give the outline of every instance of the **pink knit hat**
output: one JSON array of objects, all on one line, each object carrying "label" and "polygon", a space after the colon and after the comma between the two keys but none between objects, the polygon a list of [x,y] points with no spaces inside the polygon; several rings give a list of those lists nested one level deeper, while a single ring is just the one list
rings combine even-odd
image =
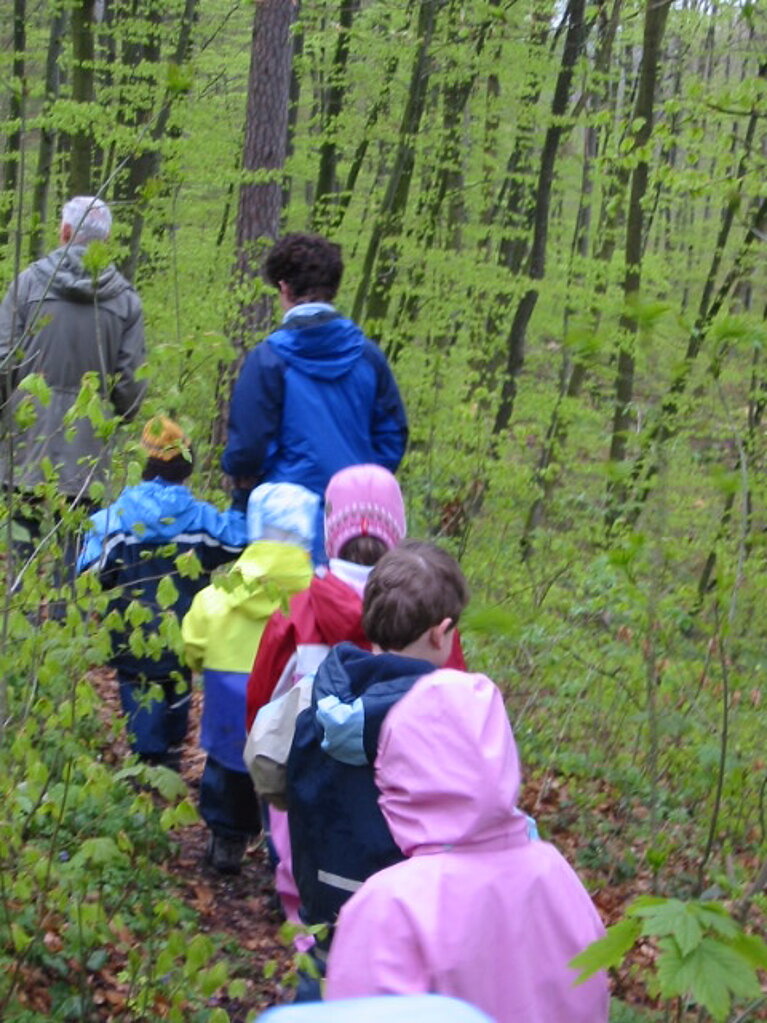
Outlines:
[{"label": "pink knit hat", "polygon": [[336,473],[329,482],[325,494],[325,546],[328,557],[337,557],[347,541],[358,536],[372,536],[380,539],[391,549],[406,536],[406,522],[403,498],[395,477],[383,467],[373,464],[363,464],[349,467]]}]

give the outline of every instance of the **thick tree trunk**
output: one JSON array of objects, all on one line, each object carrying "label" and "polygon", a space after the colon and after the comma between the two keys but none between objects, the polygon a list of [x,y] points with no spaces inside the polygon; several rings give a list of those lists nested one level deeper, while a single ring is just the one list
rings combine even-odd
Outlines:
[{"label": "thick tree trunk", "polygon": [[229,335],[237,353],[232,365],[221,368],[217,385],[217,417],[211,430],[214,448],[225,441],[230,389],[253,338],[265,333],[272,320],[272,301],[260,283],[260,264],[266,248],[276,239],[280,227],[283,193],[283,171],[286,155],[293,48],[291,38],[291,25],[298,6],[288,0],[256,0],[251,52],[243,157],[243,178],[239,191],[236,227],[236,259],[233,271],[232,295],[238,309],[228,326]]},{"label": "thick tree trunk", "polygon": [[[649,166],[646,150],[652,134],[661,45],[671,0],[647,0],[644,23],[642,61],[634,117],[637,128],[633,135],[633,150],[641,154],[632,173],[626,233],[625,256],[626,268],[623,287],[626,310],[621,317],[620,328],[623,336],[620,345],[615,386],[615,404],[609,458],[612,464],[623,462],[626,456],[634,387],[634,343],[638,322],[630,304],[638,299],[641,282],[642,253],[644,238],[644,212],[642,203],[647,189]],[[611,526],[622,512],[626,497],[625,485],[612,483],[608,487],[607,525]]]},{"label": "thick tree trunk", "polygon": [[244,180],[240,187],[236,228],[235,292],[238,298],[239,314],[232,330],[232,340],[241,353],[245,352],[253,335],[268,327],[271,317],[271,300],[265,297],[258,283],[260,262],[265,247],[278,236],[282,207],[282,174],[285,162],[292,55],[290,33],[295,7],[289,0],[257,0],[254,20],[243,158]]},{"label": "thick tree trunk", "polygon": [[[73,54],[71,84],[73,102],[83,105],[86,121],[89,116],[88,108],[94,99],[94,16],[95,0],[76,0],[72,7],[71,20],[72,46]],[[69,195],[91,195],[92,132],[88,129],[83,128],[72,133],[70,141]]]}]

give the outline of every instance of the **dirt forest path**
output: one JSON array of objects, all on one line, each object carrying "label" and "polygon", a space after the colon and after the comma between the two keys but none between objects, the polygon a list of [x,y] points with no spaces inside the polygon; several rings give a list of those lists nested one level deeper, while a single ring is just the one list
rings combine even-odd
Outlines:
[{"label": "dirt forest path", "polygon": [[[245,981],[246,995],[235,1001],[225,998],[212,999],[209,1005],[225,1008],[232,1023],[243,1023],[252,1013],[291,1000],[291,993],[282,980],[291,968],[291,955],[277,937],[282,918],[274,898],[272,875],[263,844],[256,842],[248,849],[241,874],[227,877],[220,874],[205,863],[204,856],[208,834],[205,824],[201,820],[173,833],[177,851],[164,865],[186,903],[198,913],[202,932],[217,936],[223,943],[231,974]],[[182,756],[182,775],[189,788],[191,801],[196,805],[205,756],[198,743],[202,693],[195,687],[189,731]],[[104,716],[112,719],[121,713],[117,687],[108,669],[92,673],[92,681],[101,696]],[[122,738],[105,753],[115,763],[121,762],[129,753],[127,742]],[[278,964],[271,979],[264,978],[264,966],[272,961]]]}]

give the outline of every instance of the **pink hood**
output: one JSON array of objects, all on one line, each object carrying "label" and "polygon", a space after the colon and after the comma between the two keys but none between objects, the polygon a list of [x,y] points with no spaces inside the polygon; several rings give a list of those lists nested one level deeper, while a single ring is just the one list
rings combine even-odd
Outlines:
[{"label": "pink hood", "polygon": [[406,856],[443,850],[447,848],[500,849],[527,844],[527,818],[515,807],[520,787],[520,766],[516,746],[500,692],[486,676],[443,669],[423,677],[389,713],[382,727],[375,770],[380,805],[394,838]]}]

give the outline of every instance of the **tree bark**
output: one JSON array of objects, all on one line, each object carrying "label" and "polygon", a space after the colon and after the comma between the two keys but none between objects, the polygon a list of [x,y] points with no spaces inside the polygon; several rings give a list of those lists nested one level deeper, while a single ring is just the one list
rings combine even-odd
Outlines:
[{"label": "tree bark", "polygon": [[555,161],[563,128],[562,121],[567,111],[574,68],[585,41],[585,26],[584,22],[585,0],[570,0],[568,11],[568,25],[561,62],[551,106],[551,121],[546,133],[540,161],[533,218],[533,236],[525,272],[530,282],[517,307],[507,341],[506,350],[506,364],[499,404],[492,432],[496,438],[506,430],[510,421],[516,392],[516,381],[523,365],[527,327],[538,299],[538,282],[544,278],[550,203]]},{"label": "tree bark", "polygon": [[[71,23],[73,56],[71,85],[73,101],[87,109],[94,100],[94,16],[95,0],[76,0],[72,8]],[[80,129],[72,133],[70,140],[69,195],[91,195],[91,168],[92,134],[89,129]]]},{"label": "tree bark", "polygon": [[420,0],[417,31],[418,43],[411,71],[407,100],[400,125],[396,155],[389,176],[387,188],[369,240],[352,312],[353,318],[358,320],[363,316],[379,325],[386,315],[392,287],[396,276],[397,242],[409,194],[415,159],[415,141],[425,106],[429,76],[429,54],[436,23],[439,0]]},{"label": "tree bark", "polygon": [[353,20],[361,5],[361,0],[341,0],[338,16],[338,34],[332,66],[329,73],[329,82],[324,96],[319,165],[311,221],[314,230],[322,231],[334,219],[331,208],[337,200],[338,189],[336,132],[346,90],[346,70],[348,65],[350,38]]},{"label": "tree bark", "polygon": [[282,207],[282,174],[285,163],[292,54],[290,34],[295,8],[290,0],[257,0],[253,31],[243,158],[244,182],[240,185],[236,229],[235,292],[238,298],[239,314],[230,336],[242,356],[252,336],[267,327],[271,318],[271,300],[265,297],[258,283],[260,259],[267,244],[276,238],[279,230]]},{"label": "tree bark", "polygon": [[[734,177],[736,185],[723,209],[710,267],[701,294],[696,319],[689,337],[683,362],[673,378],[657,418],[642,440],[642,446],[631,473],[631,508],[628,522],[635,523],[650,492],[658,469],[657,447],[666,443],[675,431],[680,403],[711,324],[719,313],[732,288],[741,278],[747,255],[755,241],[761,240],[767,218],[767,200],[763,200],[754,217],[732,266],[717,290],[716,283],[720,271],[724,251],[741,202],[743,186],[746,176],[759,118],[759,111],[754,109],[749,117],[744,146]],[[767,61],[759,65],[757,76],[761,79],[767,78]]]},{"label": "tree bark", "polygon": [[238,310],[227,327],[236,354],[232,365],[220,367],[217,385],[217,416],[212,428],[213,449],[225,442],[231,384],[240,368],[253,337],[263,333],[272,321],[272,300],[260,284],[260,263],[267,246],[276,239],[281,225],[283,170],[286,156],[293,48],[291,40],[291,28],[297,7],[291,0],[256,0],[252,40],[243,153],[243,179],[239,190],[236,226],[236,253],[231,292]]},{"label": "tree bark", "polygon": [[[567,443],[569,420],[566,410],[566,400],[578,397],[588,372],[593,352],[571,351],[569,344],[570,320],[574,312],[572,305],[572,289],[583,279],[582,265],[589,255],[591,232],[593,196],[593,166],[600,149],[600,129],[593,120],[608,103],[608,90],[601,84],[596,89],[592,87],[584,98],[584,103],[592,119],[585,127],[580,197],[574,228],[568,277],[568,300],[564,311],[563,336],[565,344],[559,390],[535,473],[535,482],[539,491],[528,512],[521,544],[523,558],[529,557],[533,549],[533,534],[543,520],[560,474],[552,471],[557,457]],[[614,0],[609,18],[600,9],[600,33],[593,69],[595,80],[606,79],[611,65],[613,46],[620,18],[622,0]],[[598,306],[596,302],[591,312],[592,331],[596,333],[599,315]],[[596,290],[604,290],[604,279],[597,283]]]},{"label": "tree bark", "polygon": [[[638,326],[636,314],[630,306],[638,300],[641,282],[642,252],[644,237],[644,213],[642,204],[647,188],[649,169],[646,148],[652,135],[660,50],[671,0],[647,0],[644,19],[642,60],[634,116],[633,150],[641,155],[632,173],[626,233],[625,254],[626,268],[623,287],[626,308],[621,317],[620,328],[623,336],[619,350],[615,389],[615,402],[609,459],[613,465],[624,461],[626,456],[634,387],[634,340]],[[608,486],[607,526],[611,526],[622,512],[626,497],[625,485],[611,482]]]},{"label": "tree bark", "polygon": [[37,163],[33,191],[31,225],[29,244],[29,255],[32,260],[42,257],[45,241],[45,225],[47,220],[49,191],[56,146],[56,131],[51,125],[48,119],[49,108],[59,96],[60,75],[58,63],[62,47],[62,40],[66,27],[67,14],[64,8],[57,8],[52,18],[46,59],[45,80],[45,101],[41,116],[41,124]]},{"label": "tree bark", "polygon": [[[125,189],[127,200],[133,204],[133,215],[128,258],[121,268],[125,276],[130,280],[134,278],[141,256],[141,241],[147,204],[144,192],[147,183],[159,174],[161,164],[160,143],[167,131],[174,103],[180,91],[169,85],[165,90],[159,110],[155,112],[154,105],[141,108],[134,113],[134,122],[137,126],[151,124],[147,131],[148,138],[143,141],[141,150],[130,162],[128,180]],[[185,0],[175,49],[172,58],[174,65],[180,67],[190,57],[192,30],[196,17],[198,0]],[[137,56],[142,61],[159,67],[160,57],[160,45],[157,31],[162,15],[162,7],[149,9],[145,16],[149,19],[151,29]]]},{"label": "tree bark", "polygon": [[13,42],[12,85],[9,106],[9,119],[13,126],[8,135],[5,153],[3,190],[5,194],[0,209],[0,249],[4,248],[8,241],[8,230],[17,200],[16,196],[19,180],[19,164],[21,147],[23,143],[22,126],[25,108],[26,81],[25,76],[26,24],[26,0],[14,0],[13,13]]}]

